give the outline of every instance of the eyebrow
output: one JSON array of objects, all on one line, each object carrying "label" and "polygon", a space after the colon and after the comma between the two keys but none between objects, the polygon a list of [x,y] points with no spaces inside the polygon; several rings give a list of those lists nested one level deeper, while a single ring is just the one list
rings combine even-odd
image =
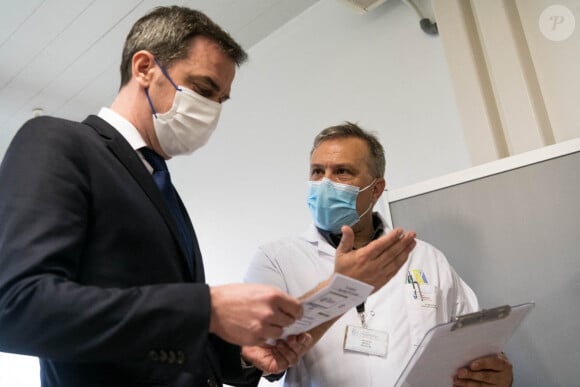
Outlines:
[{"label": "eyebrow", "polygon": [[[351,163],[339,163],[335,164],[329,165],[329,167],[334,169],[339,168],[345,168],[353,170],[357,169],[355,165]],[[326,168],[326,164],[316,163],[311,163],[310,166],[311,169],[316,168]]]}]

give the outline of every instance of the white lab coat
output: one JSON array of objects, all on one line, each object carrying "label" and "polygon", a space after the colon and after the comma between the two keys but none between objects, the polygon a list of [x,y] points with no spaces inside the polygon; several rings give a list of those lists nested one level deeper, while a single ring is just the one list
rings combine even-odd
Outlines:
[{"label": "white lab coat", "polygon": [[[309,386],[393,386],[417,344],[428,330],[435,325],[450,321],[454,316],[479,310],[477,299],[473,291],[457,274],[440,251],[428,243],[417,240],[417,244],[407,261],[395,276],[381,289],[369,297],[365,304],[368,328],[388,332],[388,347],[386,356],[382,357],[343,350],[346,325],[362,326],[359,317],[354,308],[341,317],[295,367],[290,368],[285,375],[284,385],[300,387]],[[296,297],[302,296],[333,273],[335,250],[319,233],[312,224],[305,234],[299,237],[285,239],[262,246],[258,249],[245,277],[246,282],[260,283],[273,285]],[[420,307],[412,298],[412,287],[407,282],[407,272],[420,269],[426,282],[420,286],[433,286],[438,300],[436,309]]]}]

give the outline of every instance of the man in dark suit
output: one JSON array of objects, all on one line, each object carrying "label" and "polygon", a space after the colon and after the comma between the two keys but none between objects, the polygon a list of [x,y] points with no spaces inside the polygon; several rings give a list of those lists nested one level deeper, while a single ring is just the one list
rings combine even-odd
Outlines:
[{"label": "man in dark suit", "polygon": [[[195,234],[183,205],[168,178],[164,160],[192,152],[206,142],[218,120],[221,105],[228,97],[237,66],[245,60],[247,54],[229,35],[200,12],[180,7],[161,7],[144,16],[132,28],[125,43],[121,67],[121,88],[112,106],[80,123],[49,117],[36,118],[26,123],[15,136],[0,166],[0,350],[40,357],[42,386],[184,386],[221,385],[222,381],[236,385],[256,385],[261,372],[241,357],[241,345],[257,345],[281,335],[283,328],[301,315],[300,302],[273,287],[240,284],[210,287],[205,283],[203,265]],[[275,355],[267,345],[259,356],[271,356],[284,367],[293,362],[309,339],[306,334],[287,341],[279,341]]]}]

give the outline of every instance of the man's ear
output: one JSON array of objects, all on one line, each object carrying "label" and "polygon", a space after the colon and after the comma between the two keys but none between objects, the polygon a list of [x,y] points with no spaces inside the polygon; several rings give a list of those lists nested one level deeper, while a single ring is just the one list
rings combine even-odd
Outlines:
[{"label": "man's ear", "polygon": [[380,177],[379,179],[378,177],[373,187],[373,199],[375,203],[377,202],[379,198],[383,193],[386,186],[386,182],[384,178]]},{"label": "man's ear", "polygon": [[136,80],[144,89],[150,86],[153,70],[155,69],[156,65],[153,55],[148,51],[142,50],[135,53],[132,58],[132,78]]}]

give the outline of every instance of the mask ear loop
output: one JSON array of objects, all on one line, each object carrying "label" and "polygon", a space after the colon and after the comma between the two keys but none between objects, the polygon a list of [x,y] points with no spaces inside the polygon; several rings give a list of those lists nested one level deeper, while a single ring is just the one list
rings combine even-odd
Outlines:
[{"label": "mask ear loop", "polygon": [[182,91],[182,89],[177,86],[171,78],[167,72],[155,56],[154,59],[154,60],[164,75],[170,82],[177,91]]},{"label": "mask ear loop", "polygon": [[[169,75],[165,69],[161,64],[158,59],[154,56],[154,60],[157,65],[160,69],[164,75],[169,81],[172,85],[177,91],[182,91],[182,89],[177,86]],[[145,90],[146,96],[152,111],[155,118],[157,118],[157,115],[151,99],[149,95],[148,90],[148,86]]]},{"label": "mask ear loop", "polygon": [[[371,201],[368,208],[360,215],[359,216],[359,222],[361,218],[373,208],[375,203],[374,201]],[[363,191],[367,189],[373,185],[376,182],[377,178],[375,178],[370,184],[358,192],[357,196]]]},{"label": "mask ear loop", "polygon": [[150,106],[154,117],[157,119],[157,115],[154,107],[148,92],[148,87],[145,88],[145,93]]},{"label": "mask ear loop", "polygon": [[358,193],[362,192],[369,188],[371,186],[376,182],[377,178],[375,178],[371,183],[362,189],[360,189]]}]

